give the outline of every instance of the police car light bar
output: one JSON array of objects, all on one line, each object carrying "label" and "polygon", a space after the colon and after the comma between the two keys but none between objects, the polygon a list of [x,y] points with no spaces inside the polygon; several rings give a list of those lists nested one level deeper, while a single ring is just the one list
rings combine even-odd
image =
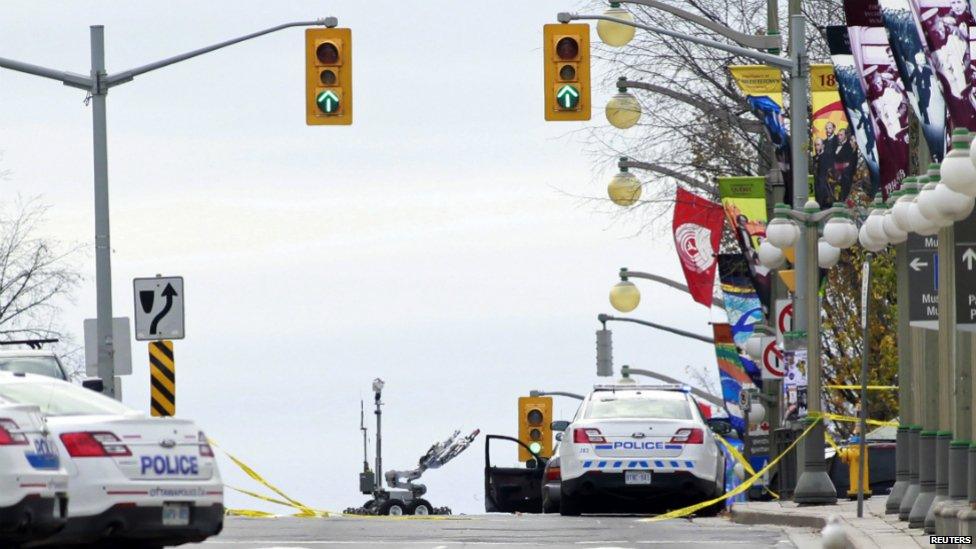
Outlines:
[{"label": "police car light bar", "polygon": [[687,393],[691,392],[690,386],[681,384],[668,384],[650,385],[628,384],[596,384],[593,391],[606,391],[629,390],[653,390],[676,391]]}]

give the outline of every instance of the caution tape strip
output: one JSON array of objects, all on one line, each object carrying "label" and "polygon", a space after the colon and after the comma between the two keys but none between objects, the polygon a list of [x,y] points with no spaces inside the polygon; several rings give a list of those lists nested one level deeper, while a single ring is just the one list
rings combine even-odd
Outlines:
[{"label": "caution tape strip", "polygon": [[691,514],[704,508],[738,495],[746,491],[763,475],[764,475],[786,455],[793,450],[800,441],[804,439],[823,418],[818,417],[787,447],[785,451],[772,460],[757,473],[745,480],[734,489],[719,497],[654,517],[640,520],[643,522],[655,522],[683,517]]},{"label": "caution tape strip", "polygon": [[[862,386],[858,385],[825,385],[824,387],[825,389],[848,390],[860,390]],[[900,387],[891,385],[869,385],[865,388],[868,390],[896,390]]]},{"label": "caution tape strip", "polygon": [[[746,472],[751,475],[756,475],[756,473],[749,462],[737,449],[721,436],[717,434],[714,434],[715,438],[721,442],[721,443],[735,460],[742,464]],[[768,487],[764,487],[766,491],[776,499],[779,499],[779,495],[777,494]]]}]

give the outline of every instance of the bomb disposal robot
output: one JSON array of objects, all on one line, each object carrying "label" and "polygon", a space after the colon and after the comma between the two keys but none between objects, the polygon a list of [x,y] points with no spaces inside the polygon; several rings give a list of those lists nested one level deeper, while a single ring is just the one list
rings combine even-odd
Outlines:
[{"label": "bomb disposal robot", "polygon": [[[435,508],[426,500],[422,498],[427,489],[425,485],[414,482],[420,478],[427,469],[437,469],[450,461],[470,446],[481,430],[476,429],[467,436],[461,436],[460,431],[456,431],[443,441],[433,444],[420,459],[416,468],[408,470],[391,470],[386,472],[384,476],[389,489],[384,489],[382,482],[369,467],[367,443],[368,437],[364,419],[364,414],[361,408],[361,427],[364,451],[363,471],[360,475],[360,489],[363,494],[372,495],[372,499],[368,500],[363,507],[346,509],[346,513],[376,515],[416,515],[451,514],[451,510],[446,507]],[[376,423],[375,462],[375,472],[382,472],[381,401],[381,394],[385,383],[377,377],[373,382]]]}]

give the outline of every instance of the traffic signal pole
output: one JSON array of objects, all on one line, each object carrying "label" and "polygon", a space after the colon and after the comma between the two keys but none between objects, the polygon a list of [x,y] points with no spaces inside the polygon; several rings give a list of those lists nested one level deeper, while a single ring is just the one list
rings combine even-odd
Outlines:
[{"label": "traffic signal pole", "polygon": [[335,16],[317,20],[286,23],[114,74],[107,74],[105,67],[104,44],[104,28],[100,25],[90,26],[91,69],[88,76],[58,70],[0,57],[0,67],[15,71],[60,81],[67,86],[89,91],[92,106],[95,225],[96,294],[98,363],[97,372],[103,383],[103,393],[112,398],[118,398],[120,394],[115,386],[114,347],[112,328],[112,297],[110,227],[108,179],[106,96],[110,88],[133,80],[136,76],[235,44],[291,27],[302,27],[322,25],[334,27],[338,23]]}]

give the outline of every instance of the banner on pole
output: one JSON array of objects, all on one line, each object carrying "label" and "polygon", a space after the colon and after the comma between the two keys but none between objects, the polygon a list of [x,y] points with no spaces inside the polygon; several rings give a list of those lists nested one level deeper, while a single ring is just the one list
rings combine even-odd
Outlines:
[{"label": "banner on pole", "polygon": [[962,0],[911,0],[912,11],[921,27],[927,49],[928,61],[935,70],[947,108],[952,128],[964,128],[976,131],[976,108],[974,104],[972,71],[973,67],[972,42],[973,12],[969,2]]},{"label": "banner on pole", "polygon": [[719,192],[725,214],[731,228],[735,235],[749,272],[753,287],[765,313],[769,311],[771,290],[771,279],[770,270],[759,261],[758,248],[765,235],[767,216],[765,181],[763,177],[750,176],[718,177]]},{"label": "banner on pole", "polygon": [[878,0],[844,0],[844,8],[847,21],[851,49],[860,78],[860,82],[875,122],[879,152],[884,161],[880,163],[880,191],[884,200],[900,186],[901,181],[907,174],[909,166],[908,119],[908,98],[886,34]]},{"label": "banner on pole", "polygon": [[946,148],[946,103],[935,71],[929,59],[931,58],[921,26],[912,4],[916,0],[880,0],[883,22],[886,29],[893,56],[911,105],[918,120],[933,162],[941,162]]},{"label": "banner on pole", "polygon": [[733,427],[741,434],[747,430],[747,426],[739,400],[743,387],[753,386],[753,382],[742,363],[738,352],[734,343],[730,325],[725,323],[714,323],[713,330],[717,359],[722,390],[723,399]]},{"label": "banner on pole", "polygon": [[721,205],[711,202],[679,187],[677,194],[673,220],[674,241],[689,290],[694,300],[708,307],[712,306],[717,254],[724,224],[723,211]]},{"label": "banner on pole", "polygon": [[[873,197],[880,185],[880,169],[876,137],[877,126],[868,108],[867,103],[851,50],[849,35],[845,26],[829,26],[826,30],[828,44],[839,94],[847,116],[849,126],[855,138],[860,158],[863,162],[863,171],[860,165],[855,172],[854,185],[859,183],[865,194]],[[847,201],[849,196],[845,196],[840,199]]]},{"label": "banner on pole", "polygon": [[829,208],[834,202],[848,200],[858,165],[858,144],[849,127],[848,120],[841,101],[833,66],[828,64],[817,64],[810,67],[812,119],[813,164],[814,172],[814,197],[821,208]]},{"label": "banner on pole", "polygon": [[734,341],[741,349],[754,331],[754,324],[763,323],[764,315],[762,304],[753,285],[747,259],[740,253],[720,254],[718,260],[720,281],[726,310]]}]

